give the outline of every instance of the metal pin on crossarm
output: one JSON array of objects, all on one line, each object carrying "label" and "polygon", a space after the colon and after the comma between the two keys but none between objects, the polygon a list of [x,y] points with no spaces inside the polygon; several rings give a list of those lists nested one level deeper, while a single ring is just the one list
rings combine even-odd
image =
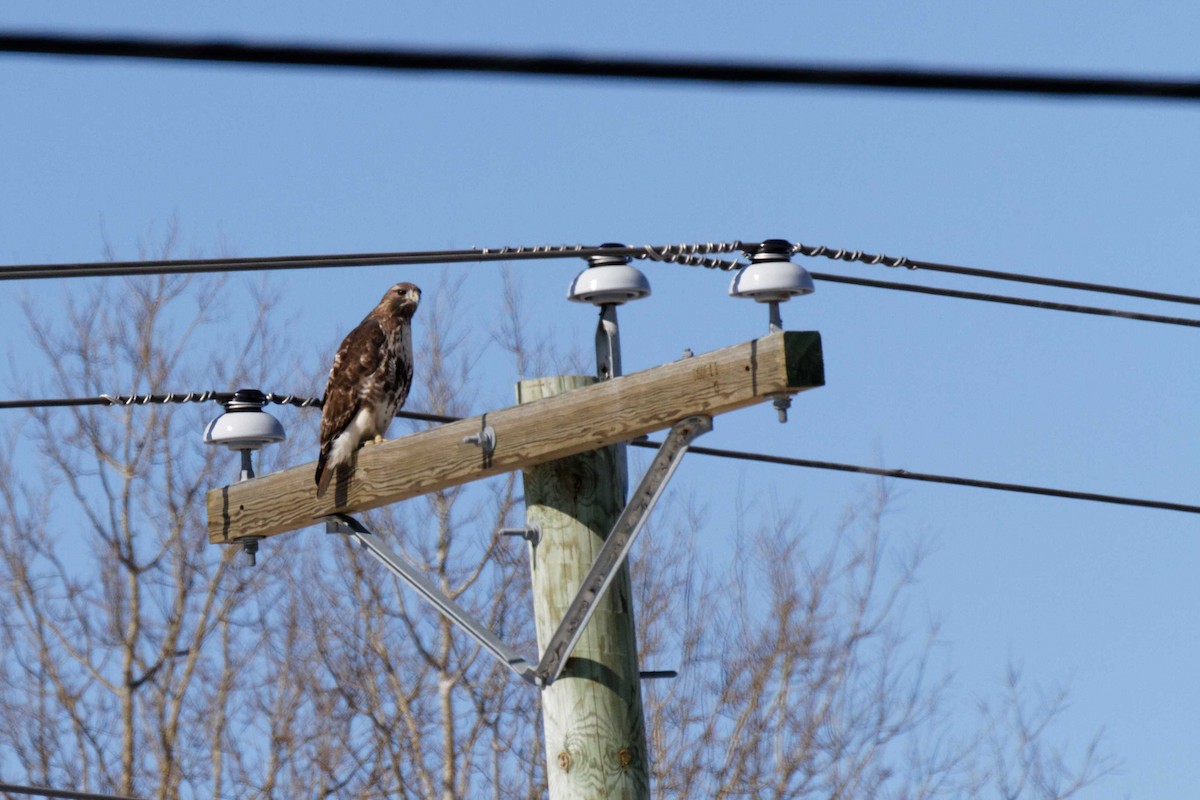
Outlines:
[{"label": "metal pin on crossarm", "polygon": [[[227,446],[231,450],[239,452],[241,465],[239,481],[247,481],[254,477],[252,453],[266,444],[282,441],[287,437],[280,422],[262,409],[270,400],[263,392],[255,389],[239,389],[225,404],[225,413],[208,424],[204,432],[203,440],[206,444]],[[246,536],[238,539],[248,557],[250,566],[256,565],[260,536]]]},{"label": "metal pin on crossarm", "polygon": [[[590,303],[600,308],[600,318],[596,332],[597,373],[601,381],[622,376],[617,307],[627,302],[650,296],[651,290],[649,282],[641,271],[629,264],[630,257],[622,255],[594,255],[587,258],[589,266],[574,279],[568,291],[568,300]],[[610,243],[601,246],[606,248],[625,249],[623,244]]]},{"label": "metal pin on crossarm", "polygon": [[[814,291],[813,278],[806,269],[790,260],[795,248],[790,242],[780,239],[770,239],[759,244],[750,258],[751,263],[741,269],[732,280],[728,291],[731,296],[750,298],[769,305],[769,333],[778,333],[783,331],[780,303],[788,301],[791,297],[807,295]],[[785,424],[791,399],[788,395],[782,394],[773,398],[780,422]]]}]

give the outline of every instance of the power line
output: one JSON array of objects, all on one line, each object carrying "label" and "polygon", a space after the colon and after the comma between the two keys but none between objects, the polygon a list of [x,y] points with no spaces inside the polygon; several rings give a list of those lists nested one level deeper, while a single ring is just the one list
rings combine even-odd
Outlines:
[{"label": "power line", "polygon": [[[91,406],[124,406],[157,404],[214,402],[225,403],[233,399],[234,392],[203,391],[205,392],[171,393],[136,395],[114,395],[104,394],[91,397],[33,399],[4,401],[0,401],[0,409],[22,409]],[[266,394],[268,402],[303,406],[320,405],[321,400],[313,398],[296,398],[291,395]]]},{"label": "power line", "polygon": [[138,799],[124,796],[91,793],[68,790],[0,783],[0,792],[11,794],[50,798],[60,798],[64,800],[136,800]]},{"label": "power line", "polygon": [[[745,266],[742,262],[714,257],[735,252],[753,252],[758,243],[734,242],[663,245],[621,246],[548,245],[428,251],[273,257],[93,262],[0,266],[0,280],[132,276],[138,275],[350,267],[583,258],[598,255],[622,256],[730,271]],[[1200,305],[1200,297],[946,264],[794,243],[793,248],[802,255],[885,266],[946,272],[954,274],[1141,298]],[[1164,324],[1200,327],[1200,320],[1001,295],[908,284],[814,272],[813,279],[862,286],[1059,311],[1120,318]]]},{"label": "power line", "polygon": [[954,298],[1021,306],[1055,311],[1121,318],[1139,321],[1193,327],[1200,327],[1200,320],[1089,306],[1046,301],[1034,299],[950,289],[912,284],[905,284],[854,277],[812,272],[811,276],[818,280],[862,286]]},{"label": "power line", "polygon": [[551,54],[348,47],[131,37],[79,36],[9,32],[0,34],[0,52],[36,54],[292,66],[360,68],[396,71],[509,74],[583,78],[643,80],[730,85],[811,86],[1014,94],[1067,97],[1132,98],[1185,101],[1200,100],[1200,82],[1174,79],[1152,79],[1107,75],[1060,75],[1008,72],[977,72],[881,67],[735,61],[676,60]]},{"label": "power line", "polygon": [[[234,398],[235,392],[205,391],[201,392],[130,395],[111,395],[105,394],[92,397],[30,399],[0,401],[0,410],[9,410],[92,406],[124,407],[157,404],[175,404],[213,402],[225,404]],[[307,408],[321,408],[323,404],[322,398],[300,396],[278,393],[264,393],[265,400],[269,403]],[[421,412],[398,411],[395,416],[418,421],[446,423],[460,418]]]},{"label": "power line", "polygon": [[[0,281],[81,277],[103,277],[192,273],[352,267],[581,258],[599,255],[622,256],[728,270],[738,269],[746,264],[710,256],[754,251],[760,243],[738,241],[631,246],[542,245],[420,251],[202,259],[179,259],[10,265],[0,266]],[[792,247],[799,255],[894,268],[930,271],[1178,303],[1200,305],[1200,297],[1119,286],[986,269],[795,242]]]},{"label": "power line", "polygon": [[636,253],[644,253],[643,248],[586,247],[579,245],[554,245],[548,246],[484,248],[450,250],[264,257],[251,258],[177,259],[113,262],[89,262],[0,266],[0,280],[18,280],[87,277],[129,277],[141,275],[176,274],[379,266],[411,265],[582,257],[604,254],[632,256]]},{"label": "power line", "polygon": [[[912,480],[1009,492],[1032,494],[1069,499],[1200,514],[1200,506],[1173,502],[1152,500],[1011,483],[915,472],[899,469],[892,470],[839,463],[803,459],[740,451],[690,446],[688,452],[702,455],[788,466],[866,474],[898,479]],[[656,442],[634,440],[631,444],[638,447],[656,448],[660,445]]]},{"label": "power line", "polygon": [[[912,480],[1019,493],[1032,494],[1077,500],[1200,514],[1200,506],[1166,501],[1162,501],[952,476],[913,472],[901,469],[886,469],[741,451],[690,446],[689,452],[702,455],[779,465],[865,474],[907,480]],[[0,409],[21,409],[92,405],[123,406],[163,403],[197,402],[190,394],[157,394],[153,395],[109,396],[31,400],[0,401]],[[460,421],[463,417],[422,412],[399,411],[395,416],[419,421],[445,423]],[[301,407],[321,407],[321,399],[267,393],[269,402],[284,403]],[[234,393],[205,392],[197,394],[208,400],[223,402],[232,398]],[[629,444],[645,448],[658,448],[660,443],[638,438]]]},{"label": "power line", "polygon": [[203,259],[177,259],[13,265],[0,266],[0,280],[24,280],[87,277],[128,277],[148,275],[359,267],[581,258],[599,255],[620,256],[734,270],[744,265],[707,256],[756,248],[757,244],[734,241],[727,243],[649,245],[630,247],[619,245],[586,246],[582,245],[543,245],[425,251]]},{"label": "power line", "polygon": [[917,269],[990,279],[1034,284],[1058,288],[1111,294],[1170,302],[1200,305],[1200,297],[1079,281],[977,268],[862,252],[857,250],[834,249],[823,245],[811,246],[798,242],[793,245],[795,252],[808,257],[820,257],[842,261],[850,261],[895,268]]}]

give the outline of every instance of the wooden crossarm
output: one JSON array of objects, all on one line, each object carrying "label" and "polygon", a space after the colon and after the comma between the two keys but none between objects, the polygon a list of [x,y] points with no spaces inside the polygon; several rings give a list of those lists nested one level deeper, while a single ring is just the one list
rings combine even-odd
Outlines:
[{"label": "wooden crossarm", "polygon": [[[381,443],[359,451],[355,469],[321,498],[315,497],[314,462],[208,491],[207,498],[209,542],[223,544],[248,536],[267,537],[308,526],[334,511],[353,513],[409,499],[427,493],[588,451],[663,429],[691,415],[716,415],[769,400],[772,395],[795,393],[825,384],[820,336],[815,332],[783,332],[649,369],[542,400],[506,408]],[[495,432],[495,448],[489,457],[478,445],[464,443],[464,437],[479,433],[486,424]]]}]

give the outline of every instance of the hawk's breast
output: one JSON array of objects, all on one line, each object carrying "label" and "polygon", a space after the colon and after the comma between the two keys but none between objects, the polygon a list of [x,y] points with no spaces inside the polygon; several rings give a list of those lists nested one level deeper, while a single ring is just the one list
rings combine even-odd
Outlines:
[{"label": "hawk's breast", "polygon": [[380,369],[374,377],[364,401],[372,410],[380,435],[384,432],[407,397],[411,385],[413,356],[410,324],[400,324],[385,338]]}]

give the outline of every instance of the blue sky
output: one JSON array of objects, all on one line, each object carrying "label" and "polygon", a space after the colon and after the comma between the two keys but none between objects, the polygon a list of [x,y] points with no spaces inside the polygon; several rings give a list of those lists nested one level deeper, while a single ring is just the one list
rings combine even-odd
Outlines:
[{"label": "blue sky", "polygon": [[[0,56],[0,264],[100,260],[105,235],[125,258],[177,217],[189,247],[244,256],[616,241],[638,244],[776,237],[918,258],[1200,295],[1196,220],[1200,217],[1200,106],[1132,101],[1068,100],[813,89],[736,88],[471,76],[436,76]],[[720,418],[704,445],[1193,502],[1200,384],[1192,364],[1196,331],[820,283],[815,294],[783,307],[785,327],[822,331],[829,385],[799,398],[785,428],[765,406]],[[1125,765],[1095,796],[1186,797],[1200,784],[1199,744],[1197,520],[1186,515],[911,483],[899,485],[892,529],[934,541],[912,611],[939,619],[962,703],[994,693],[1010,660],[1034,682],[1069,685],[1073,703],[1063,733],[1078,744],[1103,725],[1106,745]],[[184,5],[9,0],[0,11],[0,28],[572,52],[1196,77],[1200,8],[1182,2],[1135,6],[1108,2],[745,4],[698,2],[592,4],[209,3]],[[655,295],[621,311],[626,371],[748,339],[766,330],[765,309],[726,297],[727,274],[646,264]],[[296,271],[280,279],[288,310],[304,321],[294,343],[309,366],[397,279],[434,287],[441,272],[466,278],[461,324],[498,320],[498,273],[490,267]],[[728,486],[796,503],[814,527],[829,526],[868,483],[846,475],[689,460],[677,480],[708,497]],[[579,262],[516,265],[538,324],[587,350],[595,316],[563,298]],[[814,270],[1195,316],[1190,309],[814,261]],[[80,292],[82,285],[6,283],[0,293],[0,338],[19,370],[25,362],[14,297]],[[479,401],[507,405],[515,375],[480,369]],[[6,375],[5,397],[22,388]]]}]

